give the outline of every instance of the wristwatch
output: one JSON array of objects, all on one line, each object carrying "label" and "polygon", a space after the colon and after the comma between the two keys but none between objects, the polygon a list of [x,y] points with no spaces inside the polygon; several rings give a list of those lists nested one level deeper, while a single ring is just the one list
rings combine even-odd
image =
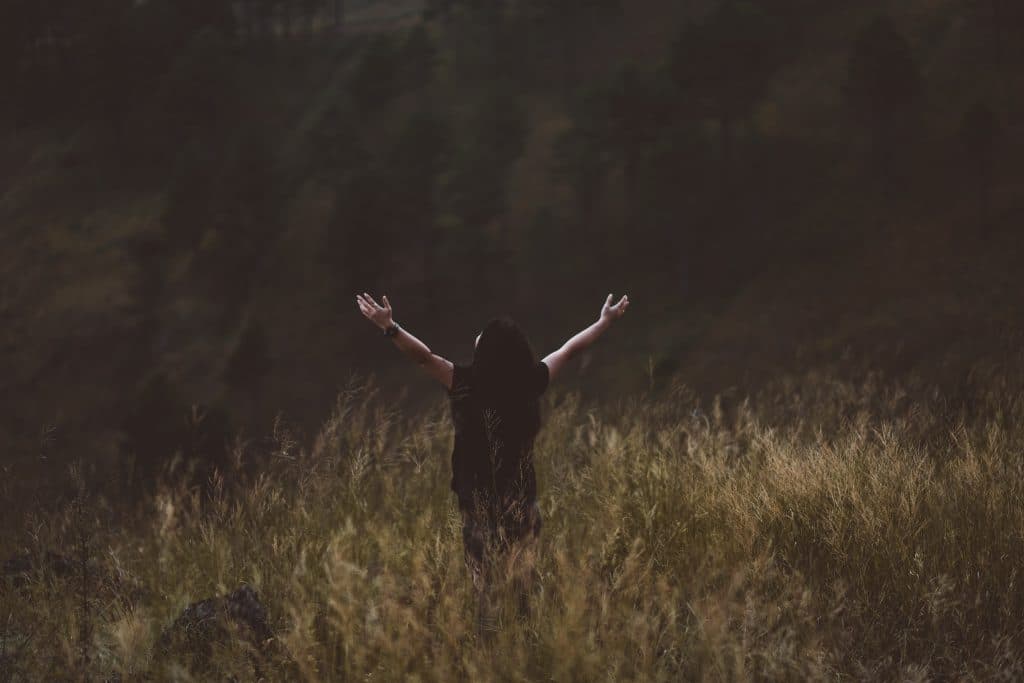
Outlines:
[{"label": "wristwatch", "polygon": [[385,328],[384,333],[385,336],[390,337],[396,336],[400,328],[399,328],[398,324],[392,321],[391,325]]}]

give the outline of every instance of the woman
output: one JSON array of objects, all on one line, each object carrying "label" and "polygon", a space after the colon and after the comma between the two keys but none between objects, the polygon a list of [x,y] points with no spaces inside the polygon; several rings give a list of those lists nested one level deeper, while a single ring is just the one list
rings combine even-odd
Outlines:
[{"label": "woman", "polygon": [[367,292],[355,297],[362,314],[392,338],[394,344],[447,389],[455,431],[451,487],[456,495],[463,521],[463,539],[466,559],[482,600],[495,559],[504,557],[519,570],[513,578],[522,585],[533,561],[533,547],[541,526],[532,456],[533,444],[540,427],[539,398],[569,360],[591,345],[630,305],[626,294],[614,305],[610,293],[602,307],[598,320],[572,337],[558,349],[537,362],[526,335],[508,315],[491,319],[475,339],[472,365],[455,364],[431,351],[425,344],[394,322],[388,297],[382,296],[382,307]]}]

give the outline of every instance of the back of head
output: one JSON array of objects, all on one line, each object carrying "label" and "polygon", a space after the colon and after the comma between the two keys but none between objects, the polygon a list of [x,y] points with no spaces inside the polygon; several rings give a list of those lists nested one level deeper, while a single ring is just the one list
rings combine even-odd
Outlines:
[{"label": "back of head", "polygon": [[532,371],[536,361],[533,351],[523,331],[508,315],[491,319],[483,329],[474,352],[473,363],[474,391],[480,404],[485,407],[506,408],[520,406],[536,399],[530,392],[530,381],[533,376]]}]

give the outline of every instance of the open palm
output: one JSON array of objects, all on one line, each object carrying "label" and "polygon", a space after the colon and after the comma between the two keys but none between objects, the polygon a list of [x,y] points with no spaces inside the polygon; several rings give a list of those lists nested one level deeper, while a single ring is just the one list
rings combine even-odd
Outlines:
[{"label": "open palm", "polygon": [[612,304],[613,295],[610,292],[601,310],[601,319],[608,319],[613,320],[617,319],[623,315],[628,307],[629,303],[628,296],[624,295],[616,304]]},{"label": "open palm", "polygon": [[393,322],[392,317],[392,309],[389,301],[386,295],[382,296],[383,306],[379,305],[369,294],[364,292],[356,295],[356,300],[362,314],[368,319],[379,327],[383,329],[387,327]]}]

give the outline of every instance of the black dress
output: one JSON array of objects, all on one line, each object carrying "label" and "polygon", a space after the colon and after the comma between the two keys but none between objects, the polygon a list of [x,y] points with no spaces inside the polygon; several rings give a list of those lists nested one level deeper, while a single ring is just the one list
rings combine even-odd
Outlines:
[{"label": "black dress", "polygon": [[473,367],[454,363],[452,387],[448,392],[455,434],[452,462],[451,488],[456,495],[464,518],[463,539],[470,560],[482,561],[486,545],[496,542],[505,547],[529,534],[539,534],[541,521],[536,501],[536,480],[533,462],[533,444],[539,428],[539,399],[549,384],[549,371],[547,365],[541,361],[532,366],[528,386],[531,393],[522,403],[500,409],[481,406],[473,392]]}]

